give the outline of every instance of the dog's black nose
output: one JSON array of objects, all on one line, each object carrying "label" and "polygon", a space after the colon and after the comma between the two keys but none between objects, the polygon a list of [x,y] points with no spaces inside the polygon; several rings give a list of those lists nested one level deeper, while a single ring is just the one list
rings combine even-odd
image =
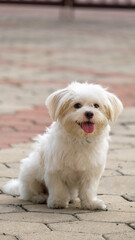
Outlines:
[{"label": "dog's black nose", "polygon": [[87,119],[91,119],[94,115],[94,113],[89,111],[85,112],[85,115]]}]

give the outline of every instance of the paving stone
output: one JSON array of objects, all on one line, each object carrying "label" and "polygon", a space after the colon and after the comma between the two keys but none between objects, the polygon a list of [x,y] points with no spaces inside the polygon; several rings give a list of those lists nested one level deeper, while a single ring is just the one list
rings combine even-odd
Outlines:
[{"label": "paving stone", "polygon": [[0,235],[0,239],[3,240],[16,240],[16,237],[7,235]]},{"label": "paving stone", "polygon": [[18,146],[14,145],[13,148],[4,149],[0,150],[0,163],[9,163],[20,162],[21,159],[27,157],[31,150],[32,144],[30,143],[26,143],[24,144],[18,144]]},{"label": "paving stone", "polygon": [[135,153],[135,149],[133,148],[125,149],[125,147],[122,151],[120,150],[114,150],[113,152],[109,152],[108,158],[111,160],[124,161],[134,161],[135,157],[134,159]]},{"label": "paving stone", "polygon": [[0,214],[1,212],[0,217],[1,220],[1,214],[4,213],[11,213],[20,212],[18,213],[25,211],[23,209],[18,206],[10,205],[12,204],[8,205],[4,204],[0,204]]},{"label": "paving stone", "polygon": [[104,177],[113,176],[120,176],[121,174],[121,173],[117,171],[112,169],[108,169],[106,168],[103,174]]},{"label": "paving stone", "polygon": [[17,106],[16,103],[4,104],[5,103],[1,104],[0,109],[0,114],[2,114],[6,113],[4,114],[9,113],[14,113],[19,110],[22,109],[30,109],[34,106],[30,105],[28,106],[27,104],[27,106],[23,104],[22,106],[21,104]]},{"label": "paving stone", "polygon": [[85,233],[96,234],[115,233],[120,233],[125,231],[126,232],[131,231],[130,227],[124,224],[110,223],[96,222],[96,223],[92,221],[91,222],[85,221],[79,221],[77,222],[61,223],[49,224],[50,228],[54,231],[54,230],[64,232],[68,232]]},{"label": "paving stone", "polygon": [[102,177],[100,183],[98,193],[101,194],[119,194],[121,195],[127,193],[132,193],[130,194],[134,193],[134,187],[135,177],[133,176],[117,176],[113,177]]},{"label": "paving stone", "polygon": [[12,114],[2,115],[0,119],[1,131],[0,147],[2,148],[4,146],[2,145],[7,143],[7,147],[11,146],[12,144],[17,143],[27,142],[33,139],[34,138],[39,134],[43,134],[45,130],[45,128],[49,126],[51,122],[48,112],[46,108],[42,106],[38,106],[33,109],[29,110],[23,110],[19,111],[15,114]]},{"label": "paving stone", "polygon": [[130,223],[132,224],[128,224],[135,230],[135,223]]},{"label": "paving stone", "polygon": [[18,177],[19,169],[18,167],[18,169],[14,167],[12,168],[10,168],[2,164],[0,164],[0,176],[3,177],[8,177],[6,176],[13,178],[17,178]]},{"label": "paving stone", "polygon": [[35,223],[23,222],[17,221],[17,222],[13,220],[12,222],[10,221],[1,221],[0,219],[0,234],[6,234],[16,236],[23,233],[24,234],[30,234],[35,233],[39,234],[42,233],[46,234],[45,233],[50,231],[45,224],[39,223]]},{"label": "paving stone", "polygon": [[133,176],[135,175],[134,169],[135,167],[135,161],[128,161],[112,160],[108,158],[106,165],[106,168],[103,175],[106,176],[111,176],[115,175],[114,176],[118,175]]},{"label": "paving stone", "polygon": [[121,240],[119,239],[126,240],[134,240],[135,236],[135,233],[133,232],[126,232],[122,233],[110,234],[106,234],[104,235],[106,240]]},{"label": "paving stone", "polygon": [[9,221],[29,222],[42,223],[46,223],[63,222],[72,221],[76,221],[76,218],[73,216],[67,214],[49,213],[43,213],[25,212],[20,213],[4,214],[0,214],[0,219],[5,221],[11,220]]},{"label": "paving stone", "polygon": [[115,123],[117,124],[113,124],[111,127],[111,133],[112,135],[116,135],[118,136],[121,135],[119,136],[123,135],[121,136],[125,135],[126,137],[128,130],[125,126],[120,124],[121,123]]},{"label": "paving stone", "polygon": [[82,210],[80,206],[80,204],[78,201],[77,203],[69,204],[69,207],[66,209],[49,209],[46,204],[38,204],[36,205],[32,204],[33,205],[29,204],[28,206],[26,202],[26,206],[24,202],[23,205],[25,208],[26,209],[31,212],[39,212],[51,214],[52,213],[68,214],[73,214],[81,212],[81,213],[84,212],[88,212],[88,210]]},{"label": "paving stone", "polygon": [[[17,151],[17,152],[25,154],[28,154],[31,147],[32,147],[32,143],[30,142],[28,142],[26,143],[13,144],[12,147],[14,148],[9,148],[9,150],[12,149],[12,151],[18,150]],[[8,149],[7,150],[8,152]]]},{"label": "paving stone", "polygon": [[[21,205],[28,211],[32,212],[51,213],[59,213],[63,214],[64,213],[69,214],[82,213],[89,212],[89,210],[82,210],[79,204],[70,204],[68,209],[48,209],[46,205],[47,204],[32,204],[32,202],[21,200],[17,197],[13,197],[9,195],[0,195],[0,203],[3,204],[8,204]],[[134,212],[135,210],[135,203],[133,202],[129,202],[122,197],[113,195],[99,195],[99,199],[100,197],[105,202],[107,206],[109,211],[111,210],[116,211]]]},{"label": "paving stone", "polygon": [[[10,113],[15,112],[21,109],[31,109],[36,105],[40,104],[44,104],[45,98],[47,97],[48,93],[48,92],[45,85],[42,85],[42,87],[37,86],[37,88],[35,88],[32,84],[29,88],[23,87],[13,86],[11,85],[9,89],[7,86],[2,85],[1,87],[1,91],[2,95],[1,96],[2,102],[0,105],[0,113]],[[8,94],[8,102],[7,104],[6,97]],[[25,99],[24,96],[24,91],[25,93]],[[30,88],[31,86],[31,90]],[[40,91],[40,95],[39,93]]]},{"label": "paving stone", "polygon": [[128,169],[121,169],[120,168],[119,173],[121,173],[121,175],[130,176],[135,176],[135,171],[132,167],[132,169],[130,168]]},{"label": "paving stone", "polygon": [[128,123],[125,127],[125,125],[120,125],[116,124],[111,130],[111,132],[113,135],[128,136],[133,138],[134,137],[135,127],[133,126],[128,126]]},{"label": "paving stone", "polygon": [[115,211],[130,212],[135,212],[135,204],[134,202],[130,202],[123,198],[123,197],[115,195],[102,195],[100,196],[99,194],[99,198],[103,200],[107,206],[109,212],[111,211]]},{"label": "paving stone", "polygon": [[131,202],[135,202],[135,194],[130,195],[132,194],[124,194],[123,197],[129,201]]},{"label": "paving stone", "polygon": [[24,240],[38,240],[46,238],[44,239],[48,240],[54,240],[52,239],[59,240],[65,240],[69,239],[74,240],[104,240],[104,239],[101,235],[93,234],[76,233],[64,232],[62,233],[54,231],[52,232],[43,234],[41,233],[40,235],[35,233],[36,234],[20,235],[19,234],[19,239]]},{"label": "paving stone", "polygon": [[2,194],[0,194],[0,204],[14,205],[15,206],[16,205],[21,206],[19,205],[27,204],[28,205],[32,203],[29,201],[27,201],[19,199],[19,197],[14,197],[10,195]]},{"label": "paving stone", "polygon": [[119,122],[125,123],[126,125],[132,123],[134,123],[135,122],[134,119],[135,108],[134,106],[127,108],[126,108],[125,112],[124,110],[121,116],[119,116]]},{"label": "paving stone", "polygon": [[133,148],[135,145],[134,137],[122,136],[119,135],[115,136],[117,135],[112,135],[111,138],[109,146],[109,152],[111,152],[111,150],[123,149],[127,148],[125,149]]},{"label": "paving stone", "polygon": [[91,213],[77,214],[77,216],[80,220],[89,221],[95,221],[93,222],[99,221],[101,222],[105,222],[109,223],[107,222],[123,223],[129,223],[134,221],[135,217],[135,212],[126,212],[128,211],[124,212],[118,211],[119,212],[115,211],[106,211],[104,212],[97,212]]},{"label": "paving stone", "polygon": [[19,162],[11,163],[10,163],[3,164],[8,167],[6,168],[13,169],[16,171],[16,169],[19,173],[20,165],[20,160]]},{"label": "paving stone", "polygon": [[129,169],[134,169],[135,165],[135,162],[133,161],[120,161],[113,159],[115,160],[112,160],[108,158],[106,165],[106,166],[107,169],[111,169],[116,171],[117,169],[117,171],[121,170],[119,171]]}]

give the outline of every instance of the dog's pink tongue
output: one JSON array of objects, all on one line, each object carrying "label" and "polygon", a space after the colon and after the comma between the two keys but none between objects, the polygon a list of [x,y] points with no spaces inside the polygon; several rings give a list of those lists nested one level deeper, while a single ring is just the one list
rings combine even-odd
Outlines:
[{"label": "dog's pink tongue", "polygon": [[92,133],[94,130],[94,124],[93,123],[85,122],[83,123],[82,124],[82,128],[84,131],[84,132],[88,133]]}]

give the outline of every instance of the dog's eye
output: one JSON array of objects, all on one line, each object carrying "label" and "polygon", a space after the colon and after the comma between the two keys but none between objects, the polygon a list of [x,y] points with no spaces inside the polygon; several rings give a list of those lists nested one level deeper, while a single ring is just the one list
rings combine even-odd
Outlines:
[{"label": "dog's eye", "polygon": [[83,106],[79,103],[76,103],[74,106],[74,108],[78,109],[82,107]]},{"label": "dog's eye", "polygon": [[98,104],[94,104],[95,109],[96,108],[99,108],[99,105]]}]

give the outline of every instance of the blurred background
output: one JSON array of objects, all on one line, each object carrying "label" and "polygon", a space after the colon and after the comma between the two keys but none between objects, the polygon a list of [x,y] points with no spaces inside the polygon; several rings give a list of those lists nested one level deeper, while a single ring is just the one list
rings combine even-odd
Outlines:
[{"label": "blurred background", "polygon": [[[19,239],[23,240],[56,239],[82,239],[135,240],[135,219],[135,192],[134,188],[135,178],[135,76],[135,0],[45,0],[30,0],[0,0],[0,214],[0,240]],[[72,207],[68,210],[49,210],[44,204],[38,205],[23,201],[14,197],[3,195],[1,187],[11,178],[16,178],[19,172],[20,160],[31,152],[32,139],[38,134],[42,134],[51,121],[44,103],[47,96],[53,91],[64,87],[72,81],[77,81],[101,84],[119,97],[124,105],[124,110],[117,122],[111,125],[111,139],[106,169],[102,178],[98,192],[107,205],[109,211],[101,212],[83,212]]]},{"label": "blurred background", "polygon": [[[14,136],[21,127],[24,135],[24,130],[31,137],[44,130],[45,126],[51,121],[47,118],[48,114],[44,106],[45,98],[54,90],[64,87],[72,81],[76,81],[97,83],[101,84],[119,96],[123,102],[125,107],[131,107],[135,105],[135,99],[134,95],[135,89],[135,15],[134,2],[122,2],[128,6],[123,10],[113,2],[114,6],[107,8],[102,6],[98,8],[84,7],[51,6],[38,4],[34,5],[23,4],[0,4],[0,103],[1,125],[3,137],[7,134],[7,139],[10,131]],[[30,127],[27,123],[28,113],[31,117],[31,121],[42,116],[42,120],[37,122],[37,130],[32,124],[32,133],[30,133]],[[23,122],[18,123],[18,130],[17,128],[18,114],[22,114]],[[9,119],[9,114],[17,114],[13,117]],[[8,113],[8,116],[1,116]],[[47,119],[45,124],[45,114]],[[71,1],[67,3],[71,5]],[[8,121],[7,125],[4,121]]]}]

